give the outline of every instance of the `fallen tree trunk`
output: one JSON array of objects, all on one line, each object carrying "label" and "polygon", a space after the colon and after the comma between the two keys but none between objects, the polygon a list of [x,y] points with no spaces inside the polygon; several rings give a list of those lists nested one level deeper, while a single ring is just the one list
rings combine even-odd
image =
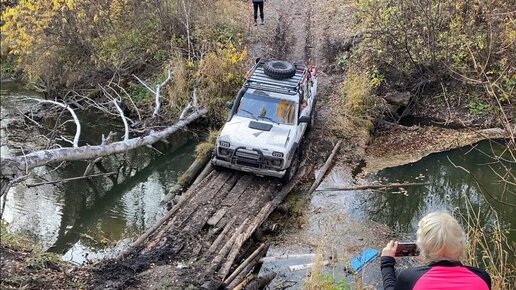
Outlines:
[{"label": "fallen tree trunk", "polygon": [[172,187],[167,194],[162,199],[162,203],[166,203],[172,199],[185,188],[192,183],[193,179],[196,178],[203,169],[210,158],[208,154],[206,155],[195,159],[188,169],[178,178],[177,184]]},{"label": "fallen tree trunk", "polygon": [[194,181],[192,184],[192,186],[196,185],[197,184],[207,176],[210,172],[214,170],[213,165],[208,160],[208,162],[204,168]]},{"label": "fallen tree trunk", "polygon": [[321,169],[316,179],[310,188],[308,192],[309,196],[316,189],[322,180],[330,166],[334,158],[334,157],[338,151],[342,142],[342,141],[339,140],[332,151],[332,152]]},{"label": "fallen tree trunk", "polygon": [[[123,141],[116,142],[106,145],[71,147],[37,151],[23,156],[9,157],[1,158],[0,162],[2,190],[0,196],[6,193],[10,187],[11,182],[22,176],[27,174],[31,169],[53,163],[65,161],[71,161],[95,159],[99,157],[122,153],[139,147],[153,144],[167,137],[196,120],[207,112],[207,109],[202,109],[192,113],[188,117],[161,131],[157,132],[152,132],[148,135],[144,137],[138,137]],[[4,186],[5,181],[9,184]]]},{"label": "fallen tree trunk", "polygon": [[347,187],[332,187],[320,189],[317,189],[317,191],[346,191],[357,190],[371,189],[392,188],[399,187],[403,187],[422,186],[431,184],[429,183],[392,183],[394,184],[374,185],[357,186]]}]

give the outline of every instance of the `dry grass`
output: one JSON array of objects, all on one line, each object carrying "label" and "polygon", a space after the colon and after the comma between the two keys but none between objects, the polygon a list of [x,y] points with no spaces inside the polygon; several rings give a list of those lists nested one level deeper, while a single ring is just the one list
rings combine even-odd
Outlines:
[{"label": "dry grass", "polygon": [[207,139],[201,143],[198,144],[195,149],[196,158],[198,159],[204,156],[207,156],[213,150],[219,131],[211,130],[209,134]]},{"label": "dry grass", "polygon": [[355,135],[360,132],[367,131],[372,127],[372,120],[368,112],[368,108],[372,102],[374,85],[369,75],[356,68],[350,68],[346,74],[345,80],[333,107],[331,115],[330,128],[335,135],[341,137],[350,137]]},{"label": "dry grass", "polygon": [[509,263],[509,252],[505,249],[511,249],[514,254],[514,244],[510,244],[506,236],[506,232],[501,226],[496,212],[492,209],[493,215],[491,220],[491,224],[488,228],[481,222],[480,209],[475,209],[468,196],[464,196],[467,212],[462,216],[468,236],[468,242],[463,263],[484,269],[490,274],[492,281],[492,290],[506,290],[513,289],[516,284],[516,265]]},{"label": "dry grass", "polygon": [[348,275],[352,275],[350,283],[346,275],[337,273],[338,268],[343,266],[341,264],[348,264],[350,261],[338,261],[336,252],[334,248],[331,249],[333,259],[331,261],[329,267],[332,269],[324,269],[324,263],[323,252],[327,243],[325,240],[319,242],[316,251],[316,256],[314,257],[313,264],[310,274],[302,288],[308,290],[349,290],[354,289],[359,290],[374,289],[373,285],[368,285],[364,283],[360,274],[358,273]]}]

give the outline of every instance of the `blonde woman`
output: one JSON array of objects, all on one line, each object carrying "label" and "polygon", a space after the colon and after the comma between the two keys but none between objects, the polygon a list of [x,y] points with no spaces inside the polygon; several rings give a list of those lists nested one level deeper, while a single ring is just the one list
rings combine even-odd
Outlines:
[{"label": "blonde woman", "polygon": [[395,267],[396,261],[394,257],[398,243],[391,240],[382,251],[381,267],[384,289],[389,290],[398,290],[407,289],[414,290],[433,289],[446,290],[451,289],[486,290],[491,289],[491,280],[489,274],[485,271],[476,267],[461,265],[460,259],[463,253],[466,240],[465,232],[459,224],[448,212],[433,212],[422,218],[418,223],[417,238],[416,243],[423,258],[429,262],[427,265],[402,270],[396,278]]}]

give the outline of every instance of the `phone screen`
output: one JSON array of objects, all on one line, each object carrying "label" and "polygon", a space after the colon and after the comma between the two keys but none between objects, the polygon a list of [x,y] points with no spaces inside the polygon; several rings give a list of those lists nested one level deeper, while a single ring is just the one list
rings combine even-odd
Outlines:
[{"label": "phone screen", "polygon": [[395,256],[418,256],[420,252],[416,244],[414,243],[398,243],[396,251]]}]

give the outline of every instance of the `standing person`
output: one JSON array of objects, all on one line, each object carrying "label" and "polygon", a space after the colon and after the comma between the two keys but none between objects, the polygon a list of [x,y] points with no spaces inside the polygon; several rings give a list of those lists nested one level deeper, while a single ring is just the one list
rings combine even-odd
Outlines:
[{"label": "standing person", "polygon": [[254,11],[254,24],[256,27],[257,23],[258,10],[259,8],[260,12],[261,25],[264,25],[264,14],[263,10],[264,4],[264,0],[252,0]]},{"label": "standing person", "polygon": [[488,273],[482,269],[463,265],[459,260],[463,254],[466,238],[465,232],[454,218],[446,212],[433,212],[422,218],[418,223],[417,238],[416,243],[424,259],[428,261],[427,265],[405,269],[396,278],[395,267],[396,261],[394,257],[398,243],[391,240],[382,251],[381,267],[384,289],[389,290],[438,290],[464,289],[473,290],[491,290],[491,279]]}]

